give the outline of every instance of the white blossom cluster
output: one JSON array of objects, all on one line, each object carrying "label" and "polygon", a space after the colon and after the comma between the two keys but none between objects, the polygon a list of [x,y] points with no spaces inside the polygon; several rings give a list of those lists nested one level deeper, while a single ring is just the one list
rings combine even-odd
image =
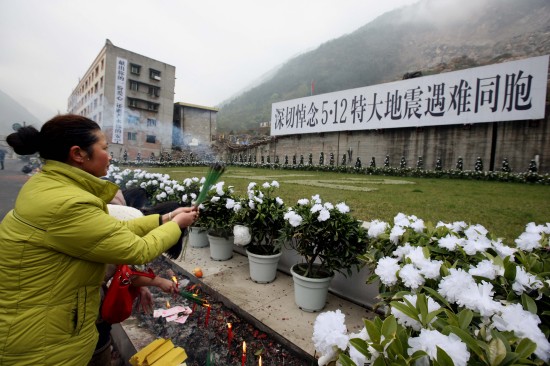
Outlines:
[{"label": "white blossom cluster", "polygon": [[[342,214],[345,214],[350,212],[349,206],[343,202],[341,202],[335,205],[329,202],[322,203],[319,195],[313,195],[310,200],[308,199],[301,199],[297,201],[297,206],[310,206],[309,210],[313,215],[314,218],[319,222],[327,221],[331,216],[331,211],[336,210]],[[288,221],[291,226],[296,227],[300,226],[304,222],[304,217],[297,212],[291,207],[283,218]]]},{"label": "white blossom cluster", "polygon": [[186,179],[182,182],[171,179],[168,174],[152,173],[139,169],[125,169],[121,171],[118,167],[111,165],[110,166],[106,177],[123,189],[135,187],[140,187],[146,191],[151,200],[151,204],[169,201],[176,201],[186,205],[191,205],[196,198],[205,179],[204,177],[200,178],[195,177]]},{"label": "white blossom cluster", "polygon": [[[444,226],[451,232],[443,238],[432,238],[433,244],[452,253],[459,249],[472,258],[464,268],[450,268],[445,276],[440,276],[442,261],[430,259],[430,252],[423,247],[404,242],[389,256],[381,258],[377,263],[375,273],[386,287],[398,285],[408,288],[411,293],[403,297],[411,304],[416,304],[417,296],[415,292],[429,280],[434,280],[437,285],[436,291],[448,302],[473,311],[481,316],[485,324],[500,331],[510,331],[520,338],[527,338],[536,343],[535,355],[546,362],[550,362],[550,344],[539,327],[541,320],[537,315],[525,310],[521,305],[493,299],[495,291],[492,281],[499,284],[499,279],[504,276],[503,258],[513,259],[513,255],[519,250],[528,252],[538,248],[550,249],[550,243],[541,239],[550,233],[550,224],[542,225],[528,224],[525,231],[515,241],[517,248],[506,246],[500,240],[491,240],[486,229],[480,225],[468,225],[462,221],[448,224],[440,222],[437,227]],[[392,307],[391,312],[400,324],[420,333],[417,337],[410,337],[407,353],[411,355],[418,350],[424,350],[430,359],[435,360],[437,356],[436,344],[451,357],[455,365],[467,365],[470,355],[465,344],[454,334],[444,335],[430,327],[424,329],[419,321]],[[343,322],[344,317],[338,310],[336,314],[320,314],[315,323],[313,339],[317,351],[321,353],[319,366],[335,360],[339,350],[346,351],[357,366],[373,362],[379,355],[369,348],[370,360],[355,349],[350,343],[343,345],[346,334]],[[390,242],[399,244],[404,234],[409,228],[418,233],[425,232],[425,223],[414,216],[408,216],[400,213],[395,217],[393,226],[377,219],[369,223],[368,237],[374,239],[389,233]],[[517,265],[512,290],[518,295],[540,289],[550,284],[541,280],[537,275],[529,272],[522,265]],[[441,305],[428,295],[428,313],[437,310]],[[348,339],[360,338],[368,342],[367,332],[363,329],[359,334],[348,335]],[[497,253],[497,259],[485,254],[490,249]],[[479,260],[477,255],[481,254],[485,259]]]},{"label": "white blossom cluster", "polygon": [[[264,201],[266,194],[264,191],[269,192],[277,188],[281,185],[276,181],[274,179],[271,183],[267,182],[264,182],[260,189],[255,182],[250,182],[247,188],[247,195],[248,199],[247,204],[250,209],[256,209],[256,205],[261,205]],[[275,200],[277,204],[281,207],[283,206],[284,202],[280,197],[276,197]]]}]

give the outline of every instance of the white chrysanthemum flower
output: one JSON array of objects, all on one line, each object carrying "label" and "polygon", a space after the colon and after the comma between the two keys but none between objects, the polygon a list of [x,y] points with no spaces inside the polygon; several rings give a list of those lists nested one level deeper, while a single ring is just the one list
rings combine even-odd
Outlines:
[{"label": "white chrysanthemum flower", "polygon": [[325,202],[323,205],[323,207],[327,209],[327,210],[331,210],[335,207],[334,206],[333,204],[329,202]]},{"label": "white chrysanthemum flower", "polygon": [[311,207],[310,211],[311,213],[315,213],[321,211],[322,208],[323,210],[323,206],[320,204],[315,204]]},{"label": "white chrysanthemum flower", "polygon": [[181,200],[181,202],[185,203],[185,201],[186,203],[188,199],[188,195],[187,194],[183,194]]},{"label": "white chrysanthemum flower", "polygon": [[416,264],[421,274],[427,279],[435,279],[439,278],[440,274],[440,270],[443,263],[442,261],[438,260],[427,260]]},{"label": "white chrysanthemum flower", "polygon": [[407,264],[401,268],[398,275],[403,280],[403,285],[413,290],[417,289],[417,288],[425,283],[425,280],[418,269],[414,265],[410,264]]},{"label": "white chrysanthemum flower", "polygon": [[521,234],[515,241],[518,248],[525,251],[530,252],[534,249],[541,247],[540,240],[543,238],[539,232],[528,232],[526,231]]},{"label": "white chrysanthemum flower", "polygon": [[204,184],[206,180],[206,177],[201,177],[200,181],[199,182],[200,184]]},{"label": "white chrysanthemum flower", "polygon": [[297,201],[297,204],[301,206],[304,206],[309,204],[309,200],[304,198],[305,199],[301,199]]},{"label": "white chrysanthemum flower", "polygon": [[350,209],[348,205],[343,202],[339,203],[336,206],[337,209],[340,213],[345,214],[350,212]]},{"label": "white chrysanthemum flower", "polygon": [[493,325],[500,331],[512,331],[518,338],[527,338],[533,341],[537,346],[535,353],[538,357],[548,363],[550,360],[550,344],[543,333],[538,326],[541,321],[537,315],[523,309],[522,304],[510,304],[503,307],[501,313],[492,317]]},{"label": "white chrysanthemum flower", "polygon": [[284,219],[288,221],[291,226],[296,227],[300,225],[302,223],[303,219],[300,215],[293,211],[289,210],[284,216]]},{"label": "white chrysanthemum flower", "polygon": [[409,253],[415,249],[415,247],[411,246],[410,243],[407,242],[394,250],[392,254],[399,260],[403,260],[403,258],[409,254]]},{"label": "white chrysanthemum flower", "polygon": [[214,196],[211,198],[211,202],[215,202],[214,203],[219,201],[220,199],[220,197],[218,196]]},{"label": "white chrysanthemum flower", "polygon": [[[395,317],[398,323],[406,327],[409,327],[416,331],[420,331],[422,328],[422,324],[417,320],[410,317],[404,313],[397,309],[392,307],[391,312]],[[429,296],[426,296],[428,303],[428,312],[432,312],[437,310],[441,308],[441,306]],[[417,300],[417,294],[408,294],[403,297],[408,301],[414,306],[416,306]],[[435,321],[436,317],[430,322],[430,324]],[[402,301],[403,304],[406,304],[405,301]]]},{"label": "white chrysanthemum flower", "polygon": [[191,193],[191,198],[194,200],[196,200],[197,196],[197,194],[193,193]]},{"label": "white chrysanthemum flower", "polygon": [[493,297],[494,293],[492,284],[483,280],[481,283],[472,285],[465,291],[459,295],[456,303],[467,308],[480,313],[481,316],[491,316],[501,310],[502,306],[501,302],[494,301]]},{"label": "white chrysanthemum flower", "polygon": [[317,204],[321,204],[322,202],[320,198],[320,195],[318,194],[316,195],[315,195],[311,197],[311,201]]},{"label": "white chrysanthemum flower", "polygon": [[488,233],[488,230],[480,224],[475,224],[477,225],[471,225],[464,230],[464,233],[467,238],[470,239],[476,240],[480,238],[486,238],[486,234]]},{"label": "white chrysanthemum flower", "polygon": [[248,205],[250,209],[255,209],[256,206],[254,200],[251,199],[248,201]]},{"label": "white chrysanthemum flower", "polygon": [[525,232],[530,233],[540,233],[544,231],[545,226],[541,225],[538,225],[533,222],[531,222],[526,225],[526,227]]},{"label": "white chrysanthemum flower", "polygon": [[279,188],[280,185],[279,184],[277,181],[273,180],[271,184],[271,186],[275,188]]},{"label": "white chrysanthemum flower", "polygon": [[270,188],[270,184],[267,182],[266,182],[262,184],[262,187],[266,189]]},{"label": "white chrysanthemum flower", "polygon": [[487,251],[487,249],[491,248],[492,246],[491,240],[486,237],[479,236],[471,239],[469,237],[466,241],[462,242],[462,247],[465,252],[469,255],[473,255]]},{"label": "white chrysanthemum flower", "polygon": [[314,324],[312,340],[315,348],[322,356],[318,361],[318,365],[325,365],[332,361],[336,360],[338,349],[345,350],[348,344],[348,340],[347,329],[345,325],[345,315],[339,310],[325,312],[318,315]]},{"label": "white chrysanthemum flower", "polygon": [[228,209],[233,209],[233,208],[235,205],[235,200],[233,199],[228,198],[226,201],[226,203],[225,207]]},{"label": "white chrysanthemum flower", "polygon": [[436,330],[422,329],[420,335],[417,337],[411,337],[409,340],[409,344],[410,348],[406,352],[411,355],[420,350],[424,351],[427,353],[430,360],[437,360],[437,347],[438,347],[445,351],[450,358],[452,359],[455,366],[466,366],[470,357],[470,354],[465,343],[463,343],[459,337],[452,333],[448,336],[445,335]]},{"label": "white chrysanthemum flower", "polygon": [[319,213],[318,220],[319,222],[323,222],[329,219],[330,217],[330,213],[326,208],[322,208]]},{"label": "white chrysanthemum flower", "polygon": [[400,266],[397,259],[390,257],[383,257],[378,261],[377,266],[375,270],[375,274],[379,276],[381,282],[386,285],[389,286],[395,285],[398,281],[397,274],[401,267]]},{"label": "white chrysanthemum flower", "polygon": [[403,227],[395,225],[391,230],[390,235],[390,241],[394,243],[394,244],[398,244],[401,237],[405,232],[405,230]]},{"label": "white chrysanthemum flower", "polygon": [[483,277],[488,279],[493,280],[498,276],[504,275],[504,268],[500,266],[496,265],[491,261],[486,259],[478,263],[477,266],[471,267],[467,272],[473,276]]},{"label": "white chrysanthemum flower", "polygon": [[[359,351],[350,343],[349,346],[349,356],[353,362],[357,365],[361,365],[372,364],[375,359],[380,355],[372,346],[368,345],[368,351],[373,356],[369,359]],[[363,329],[358,333],[353,333],[349,334],[349,339],[359,338],[367,342],[370,341],[367,331],[364,326]]]},{"label": "white chrysanthemum flower", "polygon": [[512,261],[514,261],[513,255],[514,255],[517,250],[517,249],[504,244],[501,239],[496,240],[498,241],[492,241],[492,245],[493,249],[497,252],[498,256],[501,258],[511,257]]},{"label": "white chrysanthemum flower", "polygon": [[412,263],[418,267],[418,265],[428,260],[425,256],[423,251],[423,247],[417,246],[419,247],[413,247],[409,245],[410,249],[405,255],[405,259],[406,258],[410,259]]},{"label": "white chrysanthemum flower", "polygon": [[537,279],[537,277],[526,271],[524,267],[518,266],[516,270],[516,276],[514,282],[512,286],[513,291],[518,295],[520,295],[526,291],[529,292],[529,291],[538,289],[543,287],[543,283]]},{"label": "white chrysanthemum flower", "polygon": [[237,245],[246,245],[250,243],[251,241],[251,236],[249,227],[242,225],[235,225],[233,228],[234,239],[234,243]]},{"label": "white chrysanthemum flower", "polygon": [[367,233],[369,238],[376,238],[380,236],[382,234],[389,228],[389,223],[378,220],[374,220],[370,222],[368,231]]},{"label": "white chrysanthemum flower", "polygon": [[403,213],[398,213],[394,218],[394,225],[403,227],[407,227],[409,224],[409,218]]},{"label": "white chrysanthemum flower", "polygon": [[278,205],[281,206],[285,203],[283,201],[280,197],[276,197],[276,199],[275,200]]},{"label": "white chrysanthemum flower", "polygon": [[462,292],[466,291],[470,286],[475,286],[475,282],[472,276],[467,272],[462,269],[451,268],[448,276],[443,277],[439,284],[438,293],[444,297],[448,302],[455,303],[459,297],[460,298]]},{"label": "white chrysanthemum flower", "polygon": [[423,220],[422,219],[418,219],[414,221],[409,225],[415,232],[419,233],[422,233],[425,229],[426,228]]},{"label": "white chrysanthemum flower", "polygon": [[224,195],[224,189],[223,191],[224,183],[225,182],[218,182],[215,186],[215,188],[217,195],[222,196]]}]

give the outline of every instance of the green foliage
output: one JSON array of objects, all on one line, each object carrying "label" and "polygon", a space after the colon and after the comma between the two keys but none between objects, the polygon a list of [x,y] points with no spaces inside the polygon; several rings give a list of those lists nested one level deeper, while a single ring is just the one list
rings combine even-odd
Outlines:
[{"label": "green foliage", "polygon": [[267,255],[279,253],[281,248],[280,231],[285,224],[284,217],[286,210],[285,204],[281,198],[275,195],[275,191],[279,188],[279,183],[275,181],[270,183],[266,182],[260,186],[253,182],[248,185],[247,192],[247,198],[242,200],[240,209],[235,220],[237,223],[241,223],[249,227],[252,238],[251,242],[246,248],[251,252],[256,254]]},{"label": "green foliage", "polygon": [[[334,205],[329,202],[322,203],[321,199],[316,195],[310,199],[302,199],[288,211],[285,217],[286,223],[282,230],[283,238],[303,259],[307,267],[303,275],[307,277],[316,277],[316,270],[322,270],[330,272],[336,271],[349,276],[352,272],[352,268],[360,269],[361,262],[358,256],[364,251],[366,234],[358,220],[350,214],[348,206],[343,203]],[[317,261],[321,267],[313,266]]]},{"label": "green foliage", "polygon": [[200,212],[199,216],[200,226],[206,227],[210,235],[228,238],[233,235],[233,225],[235,224],[236,210],[239,206],[235,207],[235,202],[239,200],[234,194],[233,187],[227,185],[222,181],[211,187],[208,191],[204,202],[199,206]]}]

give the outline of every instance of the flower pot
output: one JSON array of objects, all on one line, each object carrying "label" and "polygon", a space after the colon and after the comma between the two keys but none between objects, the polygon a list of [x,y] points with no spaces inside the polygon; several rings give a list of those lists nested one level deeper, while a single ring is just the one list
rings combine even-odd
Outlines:
[{"label": "flower pot", "polygon": [[207,234],[208,239],[210,246],[210,255],[211,259],[219,261],[223,261],[231,259],[233,255],[233,236],[231,236],[227,239],[223,237],[214,236]]},{"label": "flower pot", "polygon": [[189,243],[191,247],[196,248],[200,248],[205,247],[209,245],[209,241],[207,235],[207,230],[203,228],[199,227],[190,227],[189,230]]},{"label": "flower pot", "polygon": [[277,272],[277,268],[279,260],[282,255],[282,252],[272,255],[263,255],[255,254],[246,249],[249,262],[249,266],[250,276],[253,281],[257,283],[269,283],[274,281],[276,277]]},{"label": "flower pot", "polygon": [[315,278],[305,277],[301,275],[302,271],[299,268],[304,264],[294,264],[290,270],[293,278],[294,286],[295,302],[301,310],[308,312],[315,312],[323,309],[325,305],[329,286],[335,274],[326,272],[327,277],[321,278]]}]

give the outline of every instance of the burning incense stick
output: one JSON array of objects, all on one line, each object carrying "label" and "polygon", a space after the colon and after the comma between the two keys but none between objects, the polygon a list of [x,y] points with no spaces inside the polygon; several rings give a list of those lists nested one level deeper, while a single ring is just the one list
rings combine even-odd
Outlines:
[{"label": "burning incense stick", "polygon": [[202,306],[206,306],[204,305],[207,304],[207,300],[200,298],[195,294],[190,292],[184,291],[186,290],[181,290],[180,293],[181,296],[193,302]]}]

